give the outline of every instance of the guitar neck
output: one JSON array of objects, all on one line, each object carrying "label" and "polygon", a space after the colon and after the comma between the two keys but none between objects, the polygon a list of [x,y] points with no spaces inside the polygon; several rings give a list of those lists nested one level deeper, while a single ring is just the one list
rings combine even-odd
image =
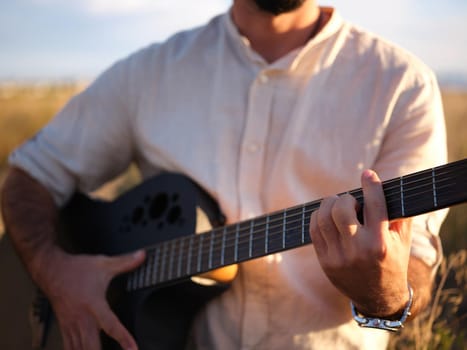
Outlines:
[{"label": "guitar neck", "polygon": [[[127,287],[129,291],[157,285],[161,285],[204,273],[214,269],[306,245],[312,242],[308,233],[311,213],[319,208],[321,200],[314,201],[222,227],[200,234],[188,236],[160,243],[147,249],[147,258],[144,264],[128,276]],[[389,220],[409,217],[459,204],[467,200],[467,159],[418,172],[383,182],[383,189],[386,201]],[[348,191],[363,206],[362,188]]]}]

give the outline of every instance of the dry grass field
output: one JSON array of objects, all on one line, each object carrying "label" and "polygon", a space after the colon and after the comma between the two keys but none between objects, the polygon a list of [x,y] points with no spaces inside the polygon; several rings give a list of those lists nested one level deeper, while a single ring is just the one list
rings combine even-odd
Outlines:
[{"label": "dry grass field", "polygon": [[[467,348],[467,247],[467,203],[452,208],[441,232],[446,258],[438,275],[437,288],[434,292],[434,302],[426,313],[413,322],[398,336],[394,338],[391,345],[391,349],[462,349]],[[0,185],[4,174],[6,159],[11,150],[32,135],[53,116],[60,107],[74,94],[83,88],[83,84],[69,83],[48,85],[26,85],[8,84],[0,85]],[[467,92],[443,91],[443,98],[448,132],[450,161],[467,157]],[[3,230],[0,223],[0,235]]]}]

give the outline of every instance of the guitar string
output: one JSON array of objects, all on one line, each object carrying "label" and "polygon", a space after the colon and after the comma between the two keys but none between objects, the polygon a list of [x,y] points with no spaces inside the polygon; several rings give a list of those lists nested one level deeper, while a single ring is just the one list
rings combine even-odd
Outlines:
[{"label": "guitar string", "polygon": [[[294,208],[288,209],[284,212],[277,214],[278,213],[269,215],[271,217],[275,215],[279,215],[283,217],[275,221],[281,220],[282,222],[284,213],[296,210],[301,210],[301,212],[297,214],[292,214],[287,217],[287,223],[286,221],[287,230],[292,231],[302,226],[303,219],[293,221],[289,221],[290,218],[294,218],[294,216],[300,215],[302,218],[305,213],[306,216],[316,209],[308,210],[302,212],[302,208],[308,206],[305,204]],[[255,240],[262,240],[262,237],[254,237],[252,243],[250,238],[251,237],[251,224],[247,224],[249,225],[239,232],[235,232],[239,230],[237,229],[231,230],[230,234],[235,233],[237,237],[241,238],[248,238],[245,240],[240,240],[237,238],[237,248],[241,249],[245,249],[242,245],[246,242],[254,247]],[[269,228],[269,232],[271,232],[278,227],[281,231],[276,234],[269,235],[270,242],[268,251],[274,251],[274,243],[273,243],[275,239],[282,241],[283,231],[283,225],[277,225]],[[200,250],[202,258],[201,259],[194,253],[198,265],[205,266],[206,259],[205,256],[208,252],[211,256],[212,253],[218,250],[218,246],[210,245],[209,247],[204,249]],[[400,188],[399,183],[401,179],[394,179],[383,183],[383,185],[394,183],[398,185],[384,188],[387,192],[395,188]],[[415,181],[405,181],[402,186],[408,186],[415,183],[430,180],[430,184],[425,185],[427,186],[431,185],[432,177],[428,178],[419,178]],[[439,183],[444,181],[445,182],[450,179],[447,178],[436,181],[436,185],[437,189],[440,189]],[[417,196],[421,196],[423,194],[427,194],[432,193],[432,189],[416,194]],[[256,236],[263,232],[258,230],[258,229],[254,228],[252,233]],[[450,171],[444,171],[443,174],[436,174],[438,178],[444,174],[450,174]],[[224,245],[224,249],[233,247],[230,243]],[[408,179],[416,176],[414,174],[404,177],[404,179]],[[361,192],[361,188],[356,190],[349,191],[349,193],[356,192]],[[292,226],[296,221],[300,221],[300,224],[297,226]],[[217,235],[211,231],[209,233],[215,237]],[[279,249],[283,245],[282,242],[278,244]],[[255,219],[257,220],[261,219],[265,219],[265,216]],[[316,202],[312,202],[307,205],[311,206]],[[240,227],[242,225],[233,225],[236,227]],[[412,196],[407,196],[406,199],[407,200]],[[163,255],[159,254],[161,258],[160,261],[161,261]],[[309,219],[306,219],[308,225],[309,223]],[[410,189],[411,190],[415,189],[412,186]],[[361,199],[358,195],[357,200]],[[171,275],[171,273],[167,273],[167,275]],[[428,173],[428,170],[423,172]],[[175,243],[171,242],[172,246]],[[179,262],[184,260],[182,258]],[[173,253],[169,256],[172,257]],[[396,198],[395,201],[399,201]],[[173,265],[171,262],[171,268]],[[401,193],[394,193],[397,194]]]}]

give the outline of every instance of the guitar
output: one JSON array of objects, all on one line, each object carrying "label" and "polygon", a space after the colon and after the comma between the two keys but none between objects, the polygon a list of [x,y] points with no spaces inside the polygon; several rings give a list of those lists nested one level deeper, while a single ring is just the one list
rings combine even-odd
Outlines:
[{"label": "guitar", "polygon": [[[204,191],[188,178],[179,174],[162,174],[148,180],[111,202],[104,202],[90,198],[83,194],[76,194],[61,213],[62,225],[60,243],[65,249],[78,253],[115,255],[141,248],[146,248],[147,259],[139,268],[114,280],[109,288],[108,299],[111,306],[123,323],[135,337],[141,349],[184,349],[193,317],[202,306],[228,288],[228,284],[220,283],[209,285],[194,282],[191,276],[199,276],[213,270],[271,254],[311,244],[308,228],[311,213],[319,208],[320,200],[314,201],[229,225],[223,225],[224,219],[218,206]],[[409,217],[455,205],[467,201],[467,158],[459,161],[382,182],[387,206],[389,219]],[[215,228],[194,235],[196,223],[196,208],[201,208]],[[41,304],[34,318],[41,320],[50,319],[50,309]],[[119,349],[116,343],[103,336],[103,349]],[[360,188],[348,192],[363,206],[363,194]],[[48,346],[44,331],[38,343],[48,349],[57,349]],[[47,324],[42,321],[42,329],[47,331]]]}]

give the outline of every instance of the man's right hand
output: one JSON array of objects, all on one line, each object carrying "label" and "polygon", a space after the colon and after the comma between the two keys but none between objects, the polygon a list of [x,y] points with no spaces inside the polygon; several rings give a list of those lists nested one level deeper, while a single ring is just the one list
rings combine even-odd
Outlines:
[{"label": "man's right hand", "polygon": [[45,187],[26,172],[18,168],[11,167],[3,185],[1,207],[6,228],[18,254],[28,270],[33,280],[45,293],[53,306],[62,334],[65,350],[89,350],[100,349],[99,331],[102,330],[117,341],[123,349],[138,349],[135,341],[110,309],[106,299],[106,292],[111,279],[119,274],[133,269],[143,262],[145,255],[142,251],[135,254],[124,255],[116,257],[100,256],[72,255],[66,253],[55,244],[56,223],[58,222],[58,208],[51,194]]},{"label": "man's right hand", "polygon": [[134,253],[113,257],[98,255],[94,256],[86,255],[70,255],[56,248],[53,253],[43,257],[44,261],[38,262],[41,272],[37,275],[38,281],[52,304],[62,335],[64,350],[100,350],[100,340],[99,333],[102,329],[106,334],[117,341],[123,349],[138,349],[135,340],[118,319],[109,306],[106,299],[106,291],[111,280],[117,275],[132,270],[142,263],[145,255],[143,250]]}]

